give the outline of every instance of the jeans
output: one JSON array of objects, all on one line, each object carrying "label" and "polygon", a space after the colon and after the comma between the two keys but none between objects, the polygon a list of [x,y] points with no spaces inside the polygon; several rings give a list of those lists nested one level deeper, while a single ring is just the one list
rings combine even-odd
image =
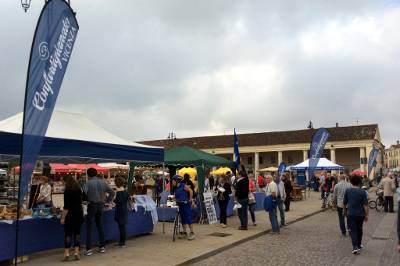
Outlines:
[{"label": "jeans", "polygon": [[285,224],[285,211],[283,201],[282,199],[277,199],[278,203],[277,206],[279,210],[280,216],[281,226],[284,226]]},{"label": "jeans", "polygon": [[363,234],[363,228],[364,216],[348,216],[348,223],[350,231],[351,240],[352,240],[353,249],[357,249],[361,247],[362,240]]},{"label": "jeans", "polygon": [[385,196],[384,199],[384,212],[394,212],[394,206],[393,208],[394,203],[393,196]]},{"label": "jeans", "polygon": [[118,224],[119,231],[120,233],[120,237],[119,244],[120,246],[124,246],[125,245],[126,237],[126,228],[125,224]]},{"label": "jeans", "polygon": [[256,222],[255,213],[256,203],[251,203],[253,204],[249,204],[249,210],[253,224],[257,223]]},{"label": "jeans", "polygon": [[227,208],[229,201],[225,200],[218,200],[218,202],[220,210],[220,223],[225,224],[226,226],[227,222]]},{"label": "jeans", "polygon": [[274,209],[270,211],[269,212],[269,217],[271,224],[273,233],[274,232],[279,232],[280,230],[277,218],[277,208]]},{"label": "jeans", "polygon": [[343,208],[339,207],[337,207],[338,216],[339,220],[339,224],[342,235],[344,235],[345,237],[346,233],[345,218],[343,212]]},{"label": "jeans", "polygon": [[245,200],[238,200],[238,203],[242,206],[239,210],[238,208],[238,213],[241,225],[241,228],[247,228],[248,226],[248,199],[243,199]]},{"label": "jeans", "polygon": [[87,227],[86,246],[86,250],[90,250],[92,245],[91,236],[92,238],[92,228],[93,220],[96,220],[95,221],[99,236],[99,247],[105,247],[105,239],[104,235],[103,218],[102,220],[104,204],[102,203],[89,203],[88,207],[87,208],[87,218],[86,216],[87,222]]}]

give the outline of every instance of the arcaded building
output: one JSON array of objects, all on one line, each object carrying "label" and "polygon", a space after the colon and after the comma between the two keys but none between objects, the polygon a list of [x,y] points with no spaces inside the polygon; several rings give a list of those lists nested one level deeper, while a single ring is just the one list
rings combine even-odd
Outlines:
[{"label": "arcaded building", "polygon": [[[256,133],[238,134],[240,155],[241,155],[241,160],[249,172],[257,172],[258,169],[273,166],[277,167],[282,162],[291,165],[297,164],[307,159],[311,140],[313,133],[317,130],[313,129],[302,129],[304,130],[262,132]],[[383,151],[384,147],[381,143],[379,128],[377,124],[370,125],[362,125],[341,127],[337,125],[337,127],[327,128],[330,133],[330,137],[324,151],[324,157],[345,167],[347,173],[357,169],[367,172],[368,156],[374,144]],[[145,141],[141,143],[169,148],[175,146],[188,146],[199,149],[231,159],[233,158],[233,135],[219,135],[215,136],[207,136],[187,138],[172,138],[161,140]],[[377,160],[377,166],[375,171],[380,171],[383,158],[382,153],[380,153]]]}]

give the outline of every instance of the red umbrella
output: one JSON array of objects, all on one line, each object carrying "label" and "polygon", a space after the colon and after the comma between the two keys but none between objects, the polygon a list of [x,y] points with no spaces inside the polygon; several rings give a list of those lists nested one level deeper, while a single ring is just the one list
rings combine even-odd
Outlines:
[{"label": "red umbrella", "polygon": [[366,174],[365,172],[358,169],[356,170],[355,170],[350,174],[353,175],[362,176]]}]

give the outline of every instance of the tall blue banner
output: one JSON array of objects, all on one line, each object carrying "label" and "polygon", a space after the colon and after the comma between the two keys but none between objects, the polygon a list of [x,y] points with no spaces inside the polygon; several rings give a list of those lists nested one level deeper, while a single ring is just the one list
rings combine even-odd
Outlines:
[{"label": "tall blue banner", "polygon": [[368,164],[368,177],[369,177],[372,171],[372,170],[376,165],[376,161],[379,151],[380,150],[374,147],[373,147],[369,155]]},{"label": "tall blue banner", "polygon": [[281,176],[285,173],[286,168],[286,164],[283,162],[282,161],[278,167],[278,175]]},{"label": "tall blue banner", "polygon": [[234,130],[234,162],[237,170],[239,171],[240,169],[240,161],[239,144],[238,139],[235,128]]},{"label": "tall blue banner", "polygon": [[32,44],[26,84],[22,140],[23,145],[21,157],[21,174],[19,186],[19,204],[21,204],[28,189],[28,185],[40,151],[56,101],[71,55],[78,31],[79,27],[73,11],[67,2],[63,0],[50,0],[46,2],[40,14]]},{"label": "tall blue banner", "polygon": [[308,175],[309,173],[308,179],[309,177],[310,181],[314,174],[315,170],[322,155],[326,144],[330,135],[327,129],[323,128],[319,128],[314,134],[312,138],[310,146],[309,160]]}]

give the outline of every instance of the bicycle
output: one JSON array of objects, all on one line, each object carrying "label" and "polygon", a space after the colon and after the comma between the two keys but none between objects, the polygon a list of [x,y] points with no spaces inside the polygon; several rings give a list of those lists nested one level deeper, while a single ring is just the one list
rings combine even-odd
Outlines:
[{"label": "bicycle", "polygon": [[368,202],[369,208],[374,209],[378,212],[382,211],[384,208],[384,204],[383,191],[381,190],[377,190],[379,191],[376,191],[377,198],[375,200],[371,200]]},{"label": "bicycle", "polygon": [[185,237],[186,236],[184,232],[181,231],[181,224],[182,226],[180,214],[179,205],[178,203],[185,203],[183,204],[189,203],[186,201],[182,201],[184,202],[177,202],[177,210],[176,215],[174,221],[174,226],[172,239],[174,243],[175,242],[176,238],[181,239]]}]

